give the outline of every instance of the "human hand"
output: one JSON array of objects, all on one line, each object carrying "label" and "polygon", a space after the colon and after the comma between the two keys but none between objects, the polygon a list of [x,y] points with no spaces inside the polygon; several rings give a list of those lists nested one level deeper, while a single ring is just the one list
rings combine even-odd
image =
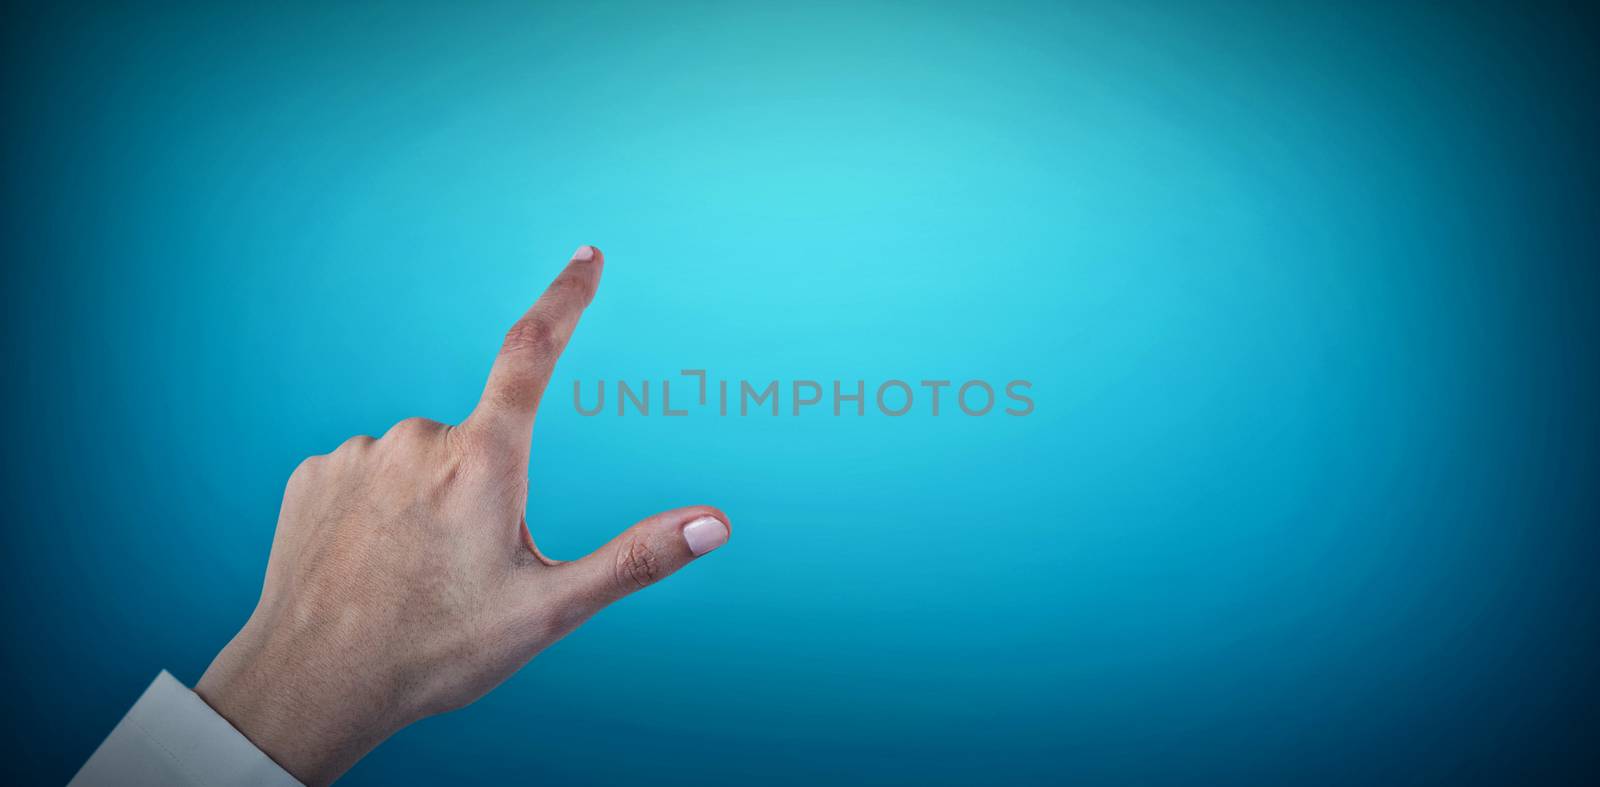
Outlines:
[{"label": "human hand", "polygon": [[408,723],[472,703],[607,604],[667,576],[728,539],[727,516],[703,505],[660,513],[639,522],[593,553],[574,562],[551,561],[538,551],[525,524],[528,454],[535,412],[554,365],[600,281],[604,256],[586,245],[507,335],[478,406],[458,427],[415,418],[400,422],[380,438],[352,437],[331,454],[305,459],[287,483],[260,602],[243,628],[215,659],[195,688],[204,700],[290,773],[305,783],[330,783],[374,747]]}]

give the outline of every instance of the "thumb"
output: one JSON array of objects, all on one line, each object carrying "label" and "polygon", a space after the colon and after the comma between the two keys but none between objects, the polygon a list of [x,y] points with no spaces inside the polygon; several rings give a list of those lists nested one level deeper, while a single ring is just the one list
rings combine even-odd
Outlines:
[{"label": "thumb", "polygon": [[719,510],[708,506],[697,506],[663,512],[640,521],[594,552],[578,560],[560,565],[559,570],[570,572],[584,597],[598,609],[666,577],[694,560],[726,543],[731,532],[727,516]]}]

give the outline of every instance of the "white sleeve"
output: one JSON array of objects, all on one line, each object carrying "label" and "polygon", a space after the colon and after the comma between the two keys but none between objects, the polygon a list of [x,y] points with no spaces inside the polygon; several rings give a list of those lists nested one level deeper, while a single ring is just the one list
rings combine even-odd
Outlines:
[{"label": "white sleeve", "polygon": [[299,783],[196,695],[167,672],[162,671],[69,783],[74,787],[91,787],[97,785],[265,785],[299,787]]}]

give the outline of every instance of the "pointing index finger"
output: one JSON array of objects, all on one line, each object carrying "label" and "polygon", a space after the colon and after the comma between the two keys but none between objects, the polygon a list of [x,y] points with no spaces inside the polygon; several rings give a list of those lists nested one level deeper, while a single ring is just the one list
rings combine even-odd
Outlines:
[{"label": "pointing index finger", "polygon": [[536,409],[556,363],[572,334],[584,309],[594,297],[604,263],[603,254],[595,246],[580,246],[568,264],[533,305],[508,331],[491,371],[480,401],[468,420],[469,425],[498,433],[514,444],[526,448],[530,439]]}]

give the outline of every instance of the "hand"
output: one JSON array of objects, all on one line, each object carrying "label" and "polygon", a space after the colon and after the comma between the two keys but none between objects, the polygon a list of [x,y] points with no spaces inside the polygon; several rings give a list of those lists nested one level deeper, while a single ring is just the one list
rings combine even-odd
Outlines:
[{"label": "hand", "polygon": [[684,508],[649,516],[589,556],[567,563],[547,559],[534,545],[524,519],[529,446],[536,408],[553,368],[597,286],[604,262],[599,250],[585,246],[506,336],[478,406],[460,426],[418,419],[403,420],[379,439],[352,437],[331,454],[306,459],[288,480],[260,601],[242,630],[219,654],[196,686],[197,694],[289,772],[306,783],[330,783],[386,738],[415,720],[470,704],[603,607],[676,571],[728,539],[727,516],[711,507]]}]

